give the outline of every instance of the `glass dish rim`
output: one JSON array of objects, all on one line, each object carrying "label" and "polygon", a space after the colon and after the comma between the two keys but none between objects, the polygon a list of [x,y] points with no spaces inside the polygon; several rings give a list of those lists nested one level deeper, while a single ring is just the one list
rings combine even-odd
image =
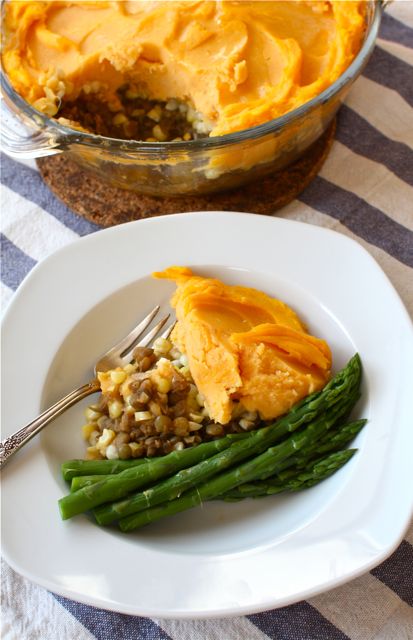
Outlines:
[{"label": "glass dish rim", "polygon": [[[289,112],[283,115],[256,126],[223,135],[187,141],[151,142],[119,139],[76,130],[60,123],[56,120],[38,111],[16,92],[10,82],[2,64],[0,72],[1,92],[5,94],[17,109],[17,116],[25,115],[45,133],[58,134],[62,143],[80,144],[85,146],[100,147],[112,152],[118,151],[130,154],[151,153],[155,150],[161,153],[170,153],[174,151],[192,152],[229,147],[233,144],[260,139],[271,133],[275,133],[331,99],[359,73],[374,47],[384,8],[384,0],[367,0],[368,6],[372,13],[367,29],[367,34],[359,52],[350,65],[336,81],[315,97]],[[3,12],[6,0],[2,0],[1,7]]]}]

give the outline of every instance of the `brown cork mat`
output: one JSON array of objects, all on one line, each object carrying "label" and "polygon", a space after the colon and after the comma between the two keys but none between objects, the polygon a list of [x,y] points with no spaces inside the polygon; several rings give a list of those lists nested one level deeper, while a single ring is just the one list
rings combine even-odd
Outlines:
[{"label": "brown cork mat", "polygon": [[209,195],[157,198],[113,187],[108,187],[104,181],[77,165],[63,154],[39,159],[37,161],[40,172],[45,182],[54,194],[76,213],[97,224],[106,227],[148,217],[188,211],[197,211],[218,210],[247,212],[271,215],[295,199],[318,173],[330,150],[334,137],[336,123],[334,121],[327,130],[298,161],[286,168],[258,181],[233,190]]}]

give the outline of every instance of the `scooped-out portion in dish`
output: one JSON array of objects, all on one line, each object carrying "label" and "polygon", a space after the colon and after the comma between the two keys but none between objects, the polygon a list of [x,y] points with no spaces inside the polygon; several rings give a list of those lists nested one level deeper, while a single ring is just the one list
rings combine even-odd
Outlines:
[{"label": "scooped-out portion in dish", "polygon": [[42,2],[30,0],[10,0],[5,4],[3,65],[16,91],[37,109],[72,127],[111,137],[151,141],[182,140],[205,136],[216,136],[246,129],[278,117],[309,101],[335,82],[350,64],[360,49],[365,30],[366,0],[329,0],[223,1],[125,0],[117,1],[57,0]]},{"label": "scooped-out portion in dish", "polygon": [[265,425],[287,412],[302,399],[325,386],[331,375],[332,356],[329,346],[323,339],[310,335],[296,313],[283,302],[255,289],[226,284],[217,279],[198,276],[187,267],[172,267],[153,274],[155,278],[165,278],[177,283],[170,305],[175,309],[177,321],[169,339],[159,338],[151,348],[137,348],[132,363],[125,367],[99,374],[102,393],[97,403],[88,407],[83,432],[88,444],[87,457],[114,459],[162,455],[229,434],[249,431]]}]

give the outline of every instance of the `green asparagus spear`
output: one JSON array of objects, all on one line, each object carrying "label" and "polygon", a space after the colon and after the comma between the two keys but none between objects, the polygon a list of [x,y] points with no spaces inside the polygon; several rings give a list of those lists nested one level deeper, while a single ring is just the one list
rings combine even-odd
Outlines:
[{"label": "green asparagus spear", "polygon": [[69,481],[74,477],[88,475],[105,475],[117,473],[129,468],[139,466],[149,460],[146,458],[137,458],[139,459],[117,460],[83,460],[77,459],[65,461],[61,466],[61,470],[64,480]]},{"label": "green asparagus spear", "polygon": [[303,429],[277,445],[231,469],[214,477],[191,490],[176,498],[120,519],[119,524],[122,531],[130,531],[172,514],[180,512],[201,504],[202,502],[213,499],[247,482],[272,475],[277,464],[283,461],[319,438],[335,423],[342,413],[348,411],[348,399],[346,398],[331,410],[312,422]]},{"label": "green asparagus spear", "polygon": [[94,475],[76,476],[72,478],[70,488],[71,493],[75,492],[82,488],[89,486],[98,482],[114,474],[107,474],[105,475]]},{"label": "green asparagus spear", "polygon": [[314,460],[301,470],[295,468],[291,469],[288,477],[282,478],[257,481],[243,484],[221,496],[217,498],[226,501],[238,501],[247,498],[257,498],[275,494],[287,491],[296,491],[313,486],[331,475],[340,468],[353,456],[357,449],[346,449],[346,450],[334,452],[325,457]]},{"label": "green asparagus spear", "polygon": [[[319,455],[340,450],[344,446],[350,443],[355,438],[368,421],[365,419],[360,419],[340,426],[332,432],[328,432],[325,437],[318,442],[313,452],[315,455]],[[305,457],[305,450],[301,451],[301,455]],[[297,464],[301,464],[299,460]]]},{"label": "green asparagus spear", "polygon": [[[363,419],[345,424],[328,431],[325,436],[305,447],[295,455],[288,458],[278,464],[270,476],[266,475],[264,478],[275,483],[287,481],[298,473],[317,461],[322,459],[325,454],[339,451],[343,447],[351,442],[364,426],[368,420]],[[263,478],[258,479],[263,481]]]},{"label": "green asparagus spear", "polygon": [[[206,481],[220,472],[264,451],[279,440],[280,432],[284,434],[286,429],[285,424],[294,412],[294,408],[288,415],[273,425],[261,429],[242,442],[234,444],[229,448],[194,466],[183,470],[162,482],[150,488],[117,502],[113,501],[109,504],[96,508],[93,512],[98,523],[104,525],[129,515],[156,505],[168,500],[173,500],[190,488]],[[331,427],[339,417],[348,411],[350,402],[358,388],[360,377],[360,371],[355,365],[358,375],[349,375],[346,386],[347,393],[339,396],[334,395],[336,402],[330,410],[330,416],[328,420],[323,416],[322,422],[325,428]],[[288,422],[287,432],[291,430],[291,422]],[[335,390],[335,385],[330,385]],[[349,367],[349,373],[353,369]]]},{"label": "green asparagus spear", "polygon": [[332,453],[314,465],[312,469],[308,469],[296,478],[291,478],[287,483],[287,490],[293,492],[312,487],[320,481],[330,476],[347,463],[358,450],[353,448]]},{"label": "green asparagus spear", "polygon": [[120,499],[128,493],[132,491],[149,485],[166,476],[171,475],[181,469],[191,466],[211,456],[215,453],[224,450],[240,440],[246,439],[251,434],[232,434],[223,438],[179,451],[175,451],[162,457],[149,459],[145,464],[136,465],[112,475],[108,475],[100,481],[82,488],[75,492],[63,497],[59,501],[59,506],[62,519],[66,519],[90,509],[107,501]]},{"label": "green asparagus spear", "polygon": [[333,452],[342,449],[345,445],[349,444],[365,425],[368,420],[362,419],[335,427],[328,431],[320,440],[313,442],[308,446],[299,451],[296,455],[289,458],[278,466],[277,464],[277,469],[271,478],[275,480],[278,478],[283,480],[289,477],[290,474],[305,468],[310,463],[324,454]]}]

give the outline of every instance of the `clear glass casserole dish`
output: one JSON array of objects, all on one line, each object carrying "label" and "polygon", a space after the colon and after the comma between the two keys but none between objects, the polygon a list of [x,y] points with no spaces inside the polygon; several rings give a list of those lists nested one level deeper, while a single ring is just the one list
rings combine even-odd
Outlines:
[{"label": "clear glass casserole dish", "polygon": [[[14,90],[5,73],[1,71],[2,111],[2,148],[9,156],[20,158],[33,158],[62,153],[82,167],[95,173],[109,185],[155,196],[175,196],[203,194],[234,188],[263,177],[296,161],[327,129],[353,83],[361,73],[374,48],[383,10],[386,2],[381,0],[369,0],[366,18],[367,22],[364,40],[358,55],[342,75],[327,89],[310,101],[283,116],[251,128],[220,136],[180,142],[152,142],[130,141],[100,136],[72,129],[37,111]],[[24,125],[23,131],[15,125]]]}]

